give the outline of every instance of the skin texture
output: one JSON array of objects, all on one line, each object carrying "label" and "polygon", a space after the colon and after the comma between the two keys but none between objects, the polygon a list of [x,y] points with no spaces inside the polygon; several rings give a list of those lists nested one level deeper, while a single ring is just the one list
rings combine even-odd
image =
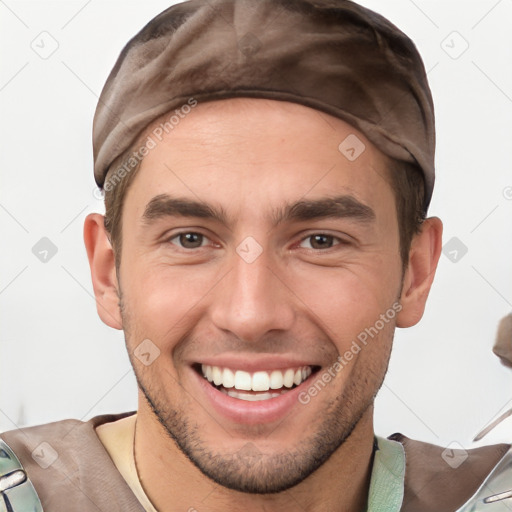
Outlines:
[{"label": "skin texture", "polygon": [[[85,222],[85,237],[99,313],[105,324],[125,331],[126,343],[140,388],[135,450],[139,476],[147,494],[158,510],[273,510],[361,510],[365,506],[371,468],[373,436],[373,401],[387,369],[395,326],[406,327],[416,324],[422,315],[440,253],[442,225],[437,218],[428,219],[412,243],[408,267],[403,274],[394,197],[389,181],[388,160],[363,135],[341,120],[297,104],[255,99],[233,99],[199,105],[145,157],[127,195],[123,211],[121,264],[117,273],[102,216],[92,213]],[[220,414],[206,394],[194,364],[222,360],[269,365],[275,359],[278,369],[299,361],[319,369],[312,379],[317,380],[348,350],[357,336],[398,303],[401,309],[308,404],[297,402],[275,421],[246,423]],[[163,195],[198,202],[222,213],[224,220],[188,215],[162,215],[162,205],[145,216],[148,206]],[[296,202],[328,200],[343,197],[344,215],[332,217],[279,215]],[[354,133],[367,147],[355,161],[349,161],[338,149],[339,143]],[[133,355],[142,340],[149,340],[161,353],[146,367]],[[262,253],[249,264],[236,249],[250,236],[260,245]],[[199,248],[183,247],[183,233],[199,233]]]}]

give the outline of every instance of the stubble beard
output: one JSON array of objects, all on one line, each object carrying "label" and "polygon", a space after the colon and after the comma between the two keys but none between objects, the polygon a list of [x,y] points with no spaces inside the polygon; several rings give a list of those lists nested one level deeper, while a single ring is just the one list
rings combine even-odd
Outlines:
[{"label": "stubble beard", "polygon": [[[375,397],[383,382],[389,360],[390,348],[385,356],[385,364],[380,359],[373,366],[361,368],[360,358],[355,359],[350,379],[342,393],[331,400],[322,411],[323,418],[316,432],[301,440],[299,445],[279,453],[269,454],[262,453],[257,447],[257,442],[248,442],[238,451],[229,453],[217,451],[205,441],[202,430],[187,412],[166,400],[165,388],[149,376],[147,370],[139,371],[140,367],[134,359],[130,341],[129,316],[121,299],[120,302],[126,344],[138,385],[154,415],[169,437],[186,457],[207,477],[222,486],[240,492],[254,494],[272,494],[285,491],[299,484],[326,462],[346,441],[358,425],[365,414],[373,405]],[[372,343],[386,343],[391,347],[394,327],[380,334],[391,339],[374,339]],[[313,398],[311,404],[320,398]]]}]

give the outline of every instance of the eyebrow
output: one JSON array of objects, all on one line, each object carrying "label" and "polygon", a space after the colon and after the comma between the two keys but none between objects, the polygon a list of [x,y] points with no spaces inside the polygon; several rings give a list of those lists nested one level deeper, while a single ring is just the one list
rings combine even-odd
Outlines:
[{"label": "eyebrow", "polygon": [[143,220],[148,223],[155,220],[166,217],[171,216],[194,217],[210,219],[216,220],[223,224],[227,224],[227,217],[223,209],[214,207],[202,202],[185,198],[174,198],[166,194],[163,194],[153,197],[146,206],[143,216]]},{"label": "eyebrow", "polygon": [[[274,226],[286,221],[304,221],[329,218],[348,218],[365,223],[373,222],[376,217],[374,210],[350,195],[343,195],[330,198],[325,198],[314,200],[303,200],[287,205],[273,212],[270,218]],[[227,226],[229,221],[224,209],[192,199],[171,197],[167,194],[161,194],[151,199],[148,203],[143,214],[143,220],[147,223],[163,218],[172,216],[193,217],[215,220]]]},{"label": "eyebrow", "polygon": [[348,218],[365,223],[370,223],[376,220],[376,216],[374,210],[370,207],[364,204],[351,195],[343,195],[330,198],[324,198],[316,200],[302,200],[287,206],[274,213],[273,220],[275,224],[285,221],[303,221],[328,218]]}]

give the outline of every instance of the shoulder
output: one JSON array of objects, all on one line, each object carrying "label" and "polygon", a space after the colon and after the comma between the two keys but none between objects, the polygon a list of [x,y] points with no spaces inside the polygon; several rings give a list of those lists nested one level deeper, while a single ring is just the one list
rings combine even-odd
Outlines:
[{"label": "shoulder", "polygon": [[[401,434],[394,434],[388,439],[399,442],[404,446],[406,462],[404,499],[401,512],[411,512],[456,511],[472,500],[480,499],[479,491],[485,491],[490,479],[495,478],[496,473],[503,470],[509,472],[508,481],[512,480],[512,449],[510,444],[500,444],[481,447],[469,450],[446,448],[423,442],[410,439]],[[500,489],[493,486],[495,492],[488,492],[489,495],[499,493]]]},{"label": "shoulder", "polygon": [[26,428],[14,430],[0,434],[0,438],[5,442],[19,459],[28,477],[34,486],[46,512],[62,510],[75,511],[83,511],[103,509],[113,511],[142,511],[140,505],[111,460],[95,432],[97,426],[120,419],[133,413],[97,416],[89,421],[67,420]]}]

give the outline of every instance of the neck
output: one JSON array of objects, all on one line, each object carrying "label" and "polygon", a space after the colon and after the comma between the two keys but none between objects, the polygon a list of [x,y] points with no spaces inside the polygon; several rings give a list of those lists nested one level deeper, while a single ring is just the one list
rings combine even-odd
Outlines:
[{"label": "neck", "polygon": [[243,510],[247,512],[270,511],[288,512],[300,510],[306,512],[334,511],[353,512],[365,510],[370,480],[373,445],[373,406],[367,410],[349,437],[320,468],[296,486],[280,493],[261,495],[243,493],[225,488],[215,483],[203,474],[181,451],[150,410],[142,406],[139,410],[135,438],[135,458],[140,481],[148,497],[159,512],[189,511],[194,512],[218,512],[226,510]]}]

